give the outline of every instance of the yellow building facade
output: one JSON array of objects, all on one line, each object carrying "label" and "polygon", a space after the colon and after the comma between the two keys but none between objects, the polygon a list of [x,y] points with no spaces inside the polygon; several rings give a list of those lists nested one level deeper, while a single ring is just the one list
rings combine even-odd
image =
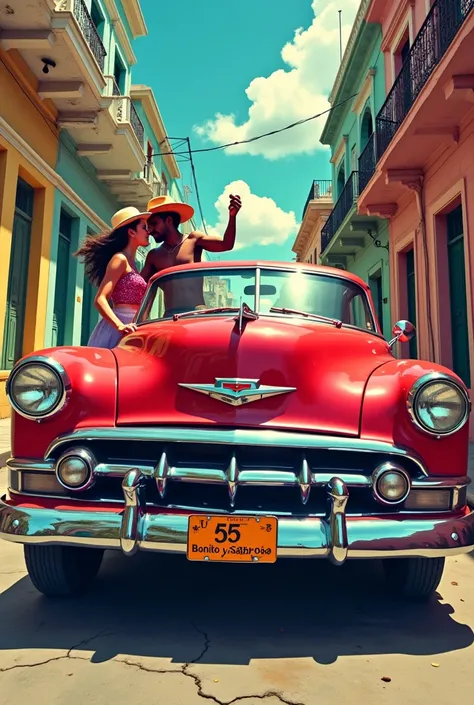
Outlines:
[{"label": "yellow building facade", "polygon": [[293,245],[292,250],[296,255],[296,260],[302,262],[313,264],[320,264],[321,248],[321,232],[328,218],[333,206],[333,202],[331,189],[331,185],[329,181],[320,180],[318,181],[313,181],[308,197],[305,204],[301,224]]},{"label": "yellow building facade", "polygon": [[5,395],[5,382],[15,359],[43,346],[45,329],[55,188],[52,180],[58,151],[58,132],[55,126],[55,108],[49,101],[40,99],[37,92],[37,79],[29,70],[16,50],[0,50],[0,174],[0,419],[10,415],[10,408]]}]

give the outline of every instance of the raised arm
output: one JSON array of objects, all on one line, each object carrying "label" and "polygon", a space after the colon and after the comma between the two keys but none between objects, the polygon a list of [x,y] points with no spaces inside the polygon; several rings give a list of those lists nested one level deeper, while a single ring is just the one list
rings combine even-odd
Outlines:
[{"label": "raised arm", "polygon": [[114,255],[110,261],[95,298],[94,303],[101,316],[113,326],[117,331],[125,333],[133,332],[136,328],[133,324],[124,325],[116,315],[108,302],[120,277],[126,272],[127,264],[126,257],[120,253]]},{"label": "raised arm", "polygon": [[229,251],[233,249],[235,243],[236,233],[236,218],[241,206],[241,201],[239,196],[230,195],[229,214],[229,220],[223,238],[216,236],[210,235],[200,232],[192,233],[197,240],[197,245],[206,251],[215,252],[220,252]]}]

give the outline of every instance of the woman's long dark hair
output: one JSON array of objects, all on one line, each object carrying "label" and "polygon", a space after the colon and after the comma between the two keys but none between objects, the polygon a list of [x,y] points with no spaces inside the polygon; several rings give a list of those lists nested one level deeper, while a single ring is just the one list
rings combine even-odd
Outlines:
[{"label": "woman's long dark hair", "polygon": [[142,218],[138,218],[132,222],[118,228],[116,230],[98,235],[88,233],[84,242],[74,255],[84,262],[85,268],[85,272],[90,281],[94,285],[99,286],[104,276],[108,265],[113,255],[124,250],[128,243],[129,239],[128,231],[132,228],[136,230]]}]

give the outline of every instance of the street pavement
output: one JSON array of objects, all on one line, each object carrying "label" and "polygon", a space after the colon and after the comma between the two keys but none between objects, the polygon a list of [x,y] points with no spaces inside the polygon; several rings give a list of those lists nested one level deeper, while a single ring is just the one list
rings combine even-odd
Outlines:
[{"label": "street pavement", "polygon": [[[189,563],[181,557],[144,555],[127,558],[118,553],[107,553],[96,585],[86,596],[68,600],[48,600],[36,592],[26,574],[21,547],[0,540],[0,704],[19,705],[32,701],[37,705],[78,705],[148,703],[155,705],[241,705],[382,705],[442,705],[467,699],[474,688],[474,554],[450,559],[437,597],[431,604],[420,606],[393,600],[386,595],[378,562],[351,562],[338,569],[323,561],[281,561],[274,565],[223,566]],[[6,470],[0,471],[0,493],[6,490]]]}]

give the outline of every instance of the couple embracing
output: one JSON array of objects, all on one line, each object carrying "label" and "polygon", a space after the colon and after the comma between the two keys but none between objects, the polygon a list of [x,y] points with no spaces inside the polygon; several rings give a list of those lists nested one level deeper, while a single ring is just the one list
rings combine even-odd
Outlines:
[{"label": "couple embracing", "polygon": [[[134,331],[136,326],[132,322],[144,296],[148,280],[157,272],[169,267],[201,261],[202,251],[221,252],[233,249],[236,235],[236,217],[242,205],[239,196],[231,195],[229,199],[229,221],[223,238],[196,231],[183,235],[178,228],[193,217],[194,211],[190,205],[172,200],[169,196],[159,196],[149,201],[146,213],[132,207],[125,207],[113,215],[111,231],[98,236],[88,235],[83,245],[75,254],[84,262],[86,274],[93,285],[99,287],[95,299],[95,305],[101,317],[88,342],[88,346],[111,348],[115,347],[123,335]],[[151,236],[160,245],[148,253],[143,270],[139,272],[135,263],[137,248],[149,246]]]}]

